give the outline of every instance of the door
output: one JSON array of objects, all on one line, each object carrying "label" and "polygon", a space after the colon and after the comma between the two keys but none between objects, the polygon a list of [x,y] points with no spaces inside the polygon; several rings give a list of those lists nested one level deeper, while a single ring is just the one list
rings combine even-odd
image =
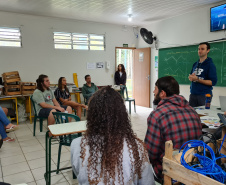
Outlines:
[{"label": "door", "polygon": [[151,54],[151,50],[149,46],[148,48],[146,48],[134,49],[134,59],[133,82],[134,83],[133,88],[134,86],[133,91],[134,97],[137,105],[145,107],[150,107],[150,70]]},{"label": "door", "polygon": [[136,48],[130,48],[116,47],[115,49],[116,67],[116,71],[119,64],[123,64],[125,67],[126,72],[127,76],[126,84],[128,93],[128,95],[131,99],[133,97],[132,92],[133,94],[133,80],[132,82],[133,76],[133,50]]}]

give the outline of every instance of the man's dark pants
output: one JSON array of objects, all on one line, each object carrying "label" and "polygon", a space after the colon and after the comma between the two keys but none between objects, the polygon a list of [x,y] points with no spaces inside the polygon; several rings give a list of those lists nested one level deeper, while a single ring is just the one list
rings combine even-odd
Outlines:
[{"label": "man's dark pants", "polygon": [[205,98],[206,100],[205,95],[198,95],[190,94],[189,101],[189,105],[193,107],[196,107],[205,105]]}]

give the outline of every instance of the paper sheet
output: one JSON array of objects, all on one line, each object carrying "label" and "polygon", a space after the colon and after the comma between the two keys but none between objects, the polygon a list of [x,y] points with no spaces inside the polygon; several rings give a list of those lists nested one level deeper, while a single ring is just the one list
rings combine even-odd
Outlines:
[{"label": "paper sheet", "polygon": [[218,121],[220,120],[215,118],[216,117],[207,116],[203,116],[201,117],[200,118],[201,122],[210,128],[217,128],[222,124]]}]

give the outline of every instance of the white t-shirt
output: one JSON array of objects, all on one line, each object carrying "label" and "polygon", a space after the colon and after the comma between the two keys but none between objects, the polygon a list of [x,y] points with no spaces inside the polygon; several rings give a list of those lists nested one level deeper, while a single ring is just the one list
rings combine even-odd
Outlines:
[{"label": "white t-shirt", "polygon": [[[137,174],[134,179],[130,180],[131,170],[131,164],[128,147],[127,146],[126,141],[124,141],[123,154],[123,168],[124,184],[127,185],[155,185],[155,183],[153,175],[153,170],[151,165],[149,162],[145,162],[142,167],[142,178],[140,179],[139,180]],[[89,153],[89,149],[87,145],[86,147],[86,155],[84,161],[85,162],[82,162],[82,158],[80,158],[81,154],[80,153],[81,149],[80,145],[82,136],[78,138],[74,139],[71,145],[71,160],[72,168],[77,178],[80,185],[89,185],[88,178],[87,169]],[[102,181],[97,184],[99,185],[104,185],[103,181]],[[116,180],[115,184],[118,184],[117,179],[117,174],[116,176]],[[98,172],[100,169],[100,165],[98,168],[97,166]]]}]

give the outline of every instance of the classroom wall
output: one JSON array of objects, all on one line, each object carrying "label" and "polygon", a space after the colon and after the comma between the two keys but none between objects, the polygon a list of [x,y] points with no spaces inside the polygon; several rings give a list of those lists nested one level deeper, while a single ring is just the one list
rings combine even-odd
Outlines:
[{"label": "classroom wall", "polygon": [[[210,32],[210,8],[219,4],[213,4],[213,5],[197,10],[175,17],[153,23],[147,26],[143,26],[148,30],[153,32],[153,34],[157,36],[158,40],[158,48],[163,48],[174,47],[184,45],[190,45],[201,42],[219,39],[226,38],[226,34],[225,31]],[[154,67],[154,57],[158,55],[158,50],[156,50],[153,44],[151,45],[146,44],[141,37],[139,37],[138,48],[148,47],[152,46],[151,55],[151,103],[154,97],[152,92],[154,88],[155,81],[157,80],[156,73]],[[219,95],[226,96],[226,87],[213,87],[213,96],[212,105],[216,105],[219,106]],[[190,85],[180,85],[180,91],[181,93],[188,101],[190,92]],[[198,61],[198,54],[197,59]]]},{"label": "classroom wall", "polygon": [[[84,76],[89,73],[92,77],[92,81],[98,85],[110,85],[114,84],[113,75],[115,71],[115,47],[122,47],[124,43],[131,47],[135,47],[137,43],[132,27],[128,27],[123,29],[123,25],[117,25],[91,22],[47,17],[0,12],[0,27],[20,27],[22,34],[22,48],[10,48],[0,47],[1,64],[0,73],[18,70],[22,81],[28,82],[36,80],[39,74],[46,74],[49,76],[51,83],[57,83],[59,76],[65,76],[68,82],[73,82],[73,73],[78,73],[78,78],[79,86],[82,86],[84,82]],[[106,51],[92,51],[70,50],[64,50],[54,49],[53,36],[54,31],[85,33],[106,34]],[[110,64],[110,70],[105,69],[86,70],[87,62],[104,62],[109,60]]]}]

